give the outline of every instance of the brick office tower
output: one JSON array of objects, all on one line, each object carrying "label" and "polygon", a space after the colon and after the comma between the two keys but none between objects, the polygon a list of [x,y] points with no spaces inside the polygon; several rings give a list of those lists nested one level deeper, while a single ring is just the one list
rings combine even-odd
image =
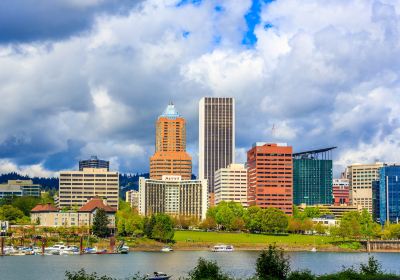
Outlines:
[{"label": "brick office tower", "polygon": [[167,107],[162,115],[157,119],[156,126],[156,138],[155,153],[150,159],[150,178],[161,180],[163,175],[177,175],[181,176],[183,180],[190,180],[192,172],[192,163],[190,155],[186,151],[186,126],[185,121],[176,110],[174,105],[171,102]]},{"label": "brick office tower", "polygon": [[248,202],[249,206],[255,205],[264,208],[272,207],[277,208],[290,215],[293,213],[293,170],[292,147],[285,144],[278,144],[256,143],[247,153],[248,181]]}]

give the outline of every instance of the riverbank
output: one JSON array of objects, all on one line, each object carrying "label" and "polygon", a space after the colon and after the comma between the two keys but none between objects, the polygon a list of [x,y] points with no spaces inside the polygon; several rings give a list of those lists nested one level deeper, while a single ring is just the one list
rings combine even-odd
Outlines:
[{"label": "riverbank", "polygon": [[[267,248],[269,244],[274,244],[286,251],[310,251],[315,247],[318,251],[331,252],[361,252],[366,250],[362,248],[341,247],[336,239],[328,236],[296,235],[295,234],[278,236],[274,235],[270,235],[243,233],[211,232],[193,231],[175,231],[175,243],[169,245],[176,251],[209,251],[217,244],[230,244],[234,246],[236,251],[259,251]],[[159,251],[165,244],[144,238],[145,239],[138,239],[133,242],[127,242],[133,251]]]}]

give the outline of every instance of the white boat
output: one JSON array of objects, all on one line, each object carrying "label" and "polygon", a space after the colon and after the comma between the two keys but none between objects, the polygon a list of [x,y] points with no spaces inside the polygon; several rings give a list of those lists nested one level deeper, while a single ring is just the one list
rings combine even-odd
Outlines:
[{"label": "white boat", "polygon": [[166,246],[162,248],[161,251],[162,252],[170,252],[174,250],[170,247],[168,246],[167,246]]},{"label": "white boat", "polygon": [[317,252],[317,250],[314,246],[311,250],[311,252]]},{"label": "white boat", "polygon": [[4,249],[4,254],[7,255],[11,255],[15,253],[16,253],[16,251],[13,246],[5,246]]},{"label": "white boat", "polygon": [[221,244],[223,245],[217,245],[213,247],[212,251],[215,252],[232,252],[234,251],[234,247],[231,245],[225,245]]},{"label": "white boat", "polygon": [[64,251],[67,247],[62,243],[58,243],[50,247],[46,247],[45,249],[45,253],[52,255],[60,255],[62,251]]},{"label": "white boat", "polygon": [[120,247],[118,251],[118,253],[123,254],[128,254],[129,252],[129,247],[126,245],[124,245]]}]

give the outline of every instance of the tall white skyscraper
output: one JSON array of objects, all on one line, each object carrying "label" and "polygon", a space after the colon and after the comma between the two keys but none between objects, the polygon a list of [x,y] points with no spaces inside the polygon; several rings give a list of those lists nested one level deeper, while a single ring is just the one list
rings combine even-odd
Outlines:
[{"label": "tall white skyscraper", "polygon": [[235,103],[233,98],[217,97],[203,97],[199,103],[199,179],[208,179],[208,189],[210,193],[214,193],[214,183],[215,171],[221,168],[226,168],[229,164],[234,163],[235,159]]}]

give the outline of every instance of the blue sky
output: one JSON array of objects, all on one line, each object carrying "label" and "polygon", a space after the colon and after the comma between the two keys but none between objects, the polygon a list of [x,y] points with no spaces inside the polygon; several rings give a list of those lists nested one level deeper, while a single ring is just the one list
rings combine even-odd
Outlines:
[{"label": "blue sky", "polygon": [[188,152],[193,156],[194,171],[197,172],[198,102],[202,96],[230,96],[236,99],[236,124],[237,161],[244,162],[246,150],[256,141],[287,142],[297,151],[333,146],[339,147],[334,153],[336,175],[352,162],[399,161],[399,81],[400,65],[399,22],[400,0],[331,1],[255,0],[232,1],[224,0],[150,0],[144,1],[118,0],[25,0],[17,1],[5,0],[0,2],[0,96],[2,101],[0,113],[0,172],[16,171],[33,175],[51,175],[62,169],[76,168],[78,160],[94,154],[111,161],[113,168],[125,172],[147,172],[149,158],[154,151],[155,120],[171,99],[187,121]]}]

